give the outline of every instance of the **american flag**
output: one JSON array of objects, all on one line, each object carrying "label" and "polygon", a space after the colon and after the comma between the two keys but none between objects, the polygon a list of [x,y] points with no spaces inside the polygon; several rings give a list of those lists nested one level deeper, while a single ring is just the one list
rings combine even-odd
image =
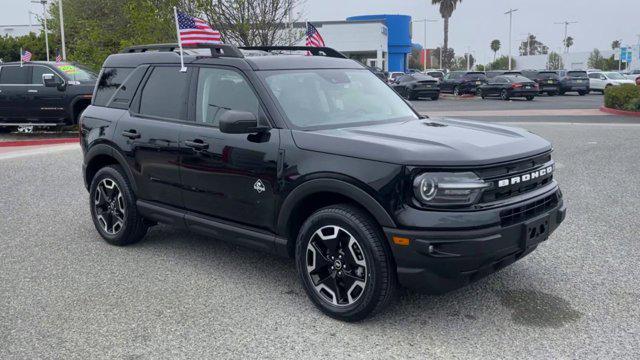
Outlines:
[{"label": "american flag", "polygon": [[21,54],[21,61],[26,62],[30,62],[32,57],[32,53],[26,50]]},{"label": "american flag", "polygon": [[62,61],[63,60],[59,50],[58,50],[56,54],[55,61],[57,63],[61,63]]},{"label": "american flag", "polygon": [[324,47],[325,45],[324,41],[322,37],[316,28],[311,23],[307,23],[306,42],[306,46],[317,47]]},{"label": "american flag", "polygon": [[219,31],[213,29],[204,21],[200,19],[192,17],[186,14],[177,11],[177,18],[179,29],[179,34],[182,45],[191,45],[205,43],[222,44],[221,35]]}]

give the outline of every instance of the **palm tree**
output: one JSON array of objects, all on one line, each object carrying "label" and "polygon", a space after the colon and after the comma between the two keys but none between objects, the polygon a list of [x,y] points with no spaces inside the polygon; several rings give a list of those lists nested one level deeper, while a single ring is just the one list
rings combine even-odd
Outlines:
[{"label": "palm tree", "polygon": [[565,39],[564,44],[567,52],[569,52],[569,48],[574,45],[574,41],[573,37],[569,36]]},{"label": "palm tree", "polygon": [[490,46],[491,50],[494,52],[494,62],[495,62],[497,54],[501,47],[501,43],[500,40],[496,39],[495,39],[491,42]]},{"label": "palm tree", "polygon": [[[462,2],[462,0],[432,0],[432,5],[439,5],[439,11],[441,15],[444,20],[444,42],[443,47],[445,50],[445,55],[448,49],[448,45],[449,19],[456,8],[457,4]],[[444,59],[444,68],[446,69],[450,59]]]},{"label": "palm tree", "polygon": [[611,45],[612,50],[619,49],[621,46],[621,44],[619,40],[614,40]]}]

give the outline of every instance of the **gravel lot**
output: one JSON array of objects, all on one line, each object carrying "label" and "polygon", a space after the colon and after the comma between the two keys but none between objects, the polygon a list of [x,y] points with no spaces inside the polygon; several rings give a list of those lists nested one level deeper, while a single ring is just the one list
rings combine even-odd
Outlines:
[{"label": "gravel lot", "polygon": [[125,358],[130,359],[183,358],[368,358],[615,358],[636,359],[640,357],[640,244],[638,240],[640,192],[639,125],[551,124],[522,123],[524,127],[555,142],[556,177],[562,186],[568,206],[568,220],[534,253],[502,271],[465,288],[440,296],[429,296],[404,290],[389,310],[365,322],[349,324],[329,319],[312,306],[298,282],[293,262],[163,226],[154,227],[143,242],[121,249],[101,241],[89,217],[88,197],[81,180],[81,158],[80,149],[0,160],[0,359],[64,358],[69,359]]}]

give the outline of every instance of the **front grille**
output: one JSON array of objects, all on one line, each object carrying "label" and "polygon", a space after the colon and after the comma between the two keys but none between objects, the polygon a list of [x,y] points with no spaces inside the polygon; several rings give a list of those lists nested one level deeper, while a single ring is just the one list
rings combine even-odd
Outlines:
[{"label": "front grille", "polygon": [[557,192],[553,194],[530,203],[517,207],[505,210],[500,212],[501,224],[504,227],[528,220],[556,207],[558,203],[558,197]]}]

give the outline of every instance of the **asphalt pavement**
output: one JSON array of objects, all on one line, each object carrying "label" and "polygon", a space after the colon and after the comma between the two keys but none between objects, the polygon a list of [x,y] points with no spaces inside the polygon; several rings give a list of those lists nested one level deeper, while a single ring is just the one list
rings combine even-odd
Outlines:
[{"label": "asphalt pavement", "polygon": [[388,310],[359,324],[343,323],[324,316],[310,303],[297,279],[294,262],[164,226],[154,227],[140,244],[121,248],[108,245],[97,234],[90,218],[88,196],[81,179],[81,153],[76,144],[50,153],[27,153],[0,159],[0,359],[54,358],[59,359],[146,359],[169,358],[234,359],[245,358],[280,359],[356,358],[369,359],[483,358],[538,359],[558,358],[595,359],[639,359],[640,351],[640,252],[638,207],[640,203],[640,158],[638,154],[639,124],[532,123],[523,121],[519,125],[554,142],[557,177],[568,205],[568,218],[550,238],[528,257],[472,285],[441,296],[431,296],[404,290]]}]

